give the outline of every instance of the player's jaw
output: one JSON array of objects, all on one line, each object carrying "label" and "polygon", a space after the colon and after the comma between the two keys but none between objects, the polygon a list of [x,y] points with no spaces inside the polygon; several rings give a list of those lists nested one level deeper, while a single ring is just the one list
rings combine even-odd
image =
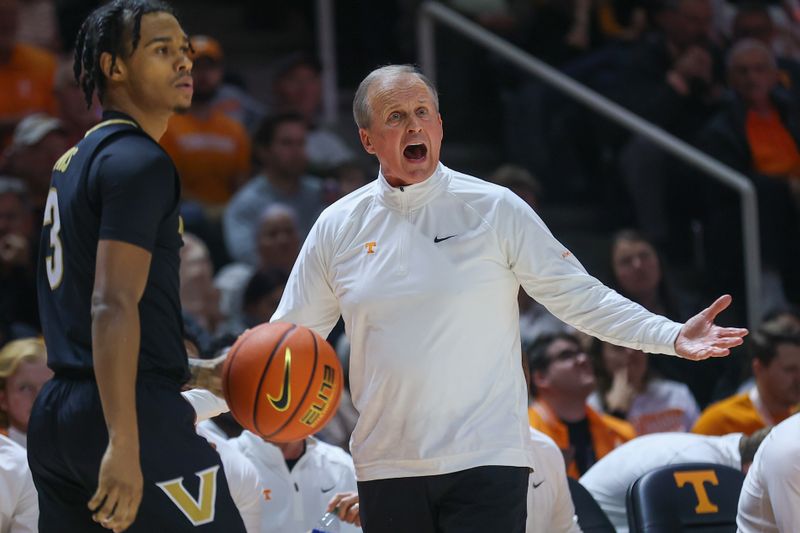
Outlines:
[{"label": "player's jaw", "polygon": [[185,71],[179,75],[177,80],[172,85],[173,89],[177,92],[176,99],[177,102],[173,109],[176,112],[185,112],[191,107],[193,92],[193,81],[191,72]]}]

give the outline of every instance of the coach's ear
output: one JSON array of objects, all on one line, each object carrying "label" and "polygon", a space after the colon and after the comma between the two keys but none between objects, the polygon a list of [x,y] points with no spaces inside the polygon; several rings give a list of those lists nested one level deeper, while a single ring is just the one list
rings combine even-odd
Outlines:
[{"label": "coach's ear", "polygon": [[371,154],[375,154],[375,150],[370,138],[368,131],[364,128],[359,128],[359,135],[362,145],[367,153]]},{"label": "coach's ear", "polygon": [[6,391],[4,389],[0,389],[0,411],[7,413],[8,411],[8,404]]},{"label": "coach's ear", "polygon": [[119,58],[115,58],[108,52],[101,53],[99,62],[101,70],[107,79],[117,82],[125,80],[126,66],[118,60]]}]

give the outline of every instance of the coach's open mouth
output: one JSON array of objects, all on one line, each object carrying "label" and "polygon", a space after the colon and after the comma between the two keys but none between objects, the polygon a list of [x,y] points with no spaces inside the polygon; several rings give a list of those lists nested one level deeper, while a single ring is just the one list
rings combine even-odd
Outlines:
[{"label": "coach's open mouth", "polygon": [[415,161],[419,161],[424,160],[427,154],[428,149],[424,144],[420,143],[413,143],[406,146],[403,152],[404,157],[410,160]]}]

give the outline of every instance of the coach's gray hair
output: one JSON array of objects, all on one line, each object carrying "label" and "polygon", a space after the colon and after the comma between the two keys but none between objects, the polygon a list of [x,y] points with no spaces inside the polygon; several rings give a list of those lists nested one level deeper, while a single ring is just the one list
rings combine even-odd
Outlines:
[{"label": "coach's gray hair", "polygon": [[360,128],[366,128],[370,126],[372,110],[368,98],[368,93],[373,82],[402,75],[410,74],[415,76],[425,83],[432,95],[436,111],[439,111],[438,93],[431,80],[424,75],[413,65],[406,64],[402,65],[389,65],[378,68],[369,73],[358,86],[353,103],[353,114],[356,125]]}]

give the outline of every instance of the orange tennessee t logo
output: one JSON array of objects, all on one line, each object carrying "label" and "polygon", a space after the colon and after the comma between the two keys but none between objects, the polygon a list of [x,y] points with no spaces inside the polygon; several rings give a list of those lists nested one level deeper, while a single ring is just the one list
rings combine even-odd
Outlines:
[{"label": "orange tennessee t logo", "polygon": [[367,252],[367,254],[374,254],[375,252],[375,248],[377,243],[374,241],[370,241],[372,242],[365,243],[364,247],[366,248]]}]

